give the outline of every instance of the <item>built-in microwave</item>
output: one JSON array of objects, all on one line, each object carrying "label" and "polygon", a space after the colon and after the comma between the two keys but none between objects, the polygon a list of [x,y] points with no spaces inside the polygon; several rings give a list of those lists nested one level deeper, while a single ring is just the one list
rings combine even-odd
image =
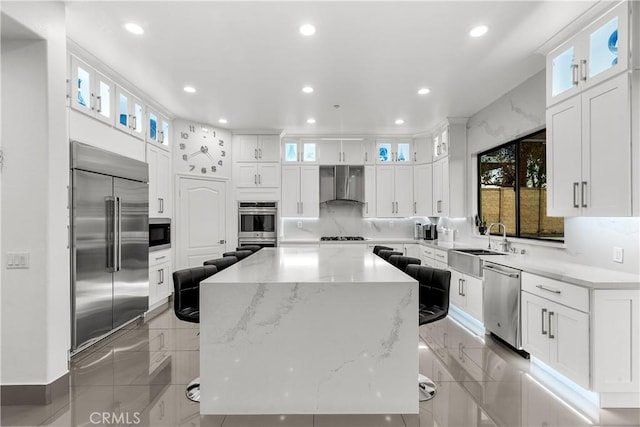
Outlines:
[{"label": "built-in microwave", "polygon": [[165,249],[171,248],[171,219],[165,218],[149,218],[149,252]]}]

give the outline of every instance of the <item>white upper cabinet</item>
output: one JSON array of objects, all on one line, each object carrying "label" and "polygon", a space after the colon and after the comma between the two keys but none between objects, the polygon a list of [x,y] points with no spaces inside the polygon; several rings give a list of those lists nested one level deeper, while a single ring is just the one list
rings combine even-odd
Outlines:
[{"label": "white upper cabinet", "polygon": [[283,163],[293,164],[298,163],[314,164],[318,162],[318,156],[317,149],[318,143],[314,141],[307,141],[294,138],[283,138]]},{"label": "white upper cabinet", "polygon": [[448,155],[450,147],[449,134],[449,127],[447,123],[444,127],[438,130],[433,138],[433,161],[442,158]]},{"label": "white upper cabinet", "polygon": [[149,217],[163,217],[170,218],[172,214],[171,177],[171,158],[170,153],[153,144],[147,144],[147,161],[149,169]]},{"label": "white upper cabinet", "polygon": [[322,165],[335,165],[340,164],[357,165],[361,165],[365,163],[363,145],[361,141],[341,141],[322,141],[317,144],[318,163]]},{"label": "white upper cabinet", "polygon": [[413,186],[414,192],[414,210],[413,215],[420,216],[434,216],[433,211],[433,165],[430,163],[413,166],[414,180]]},{"label": "white upper cabinet", "polygon": [[167,119],[152,108],[147,105],[147,142],[155,144],[162,148],[167,149],[169,148],[170,138],[170,121]]},{"label": "white upper cabinet", "polygon": [[364,164],[376,164],[376,145],[374,141],[368,140],[362,141],[362,145],[364,160]]},{"label": "white upper cabinet", "polygon": [[280,158],[280,139],[278,135],[234,135],[233,139],[238,148],[237,152],[238,154],[237,162],[278,162]]},{"label": "white upper cabinet", "polygon": [[365,166],[365,195],[363,210],[363,217],[376,217],[376,166]]},{"label": "white upper cabinet", "polygon": [[379,217],[408,217],[412,215],[414,210],[413,199],[413,170],[411,166],[378,166],[376,173],[376,215]]},{"label": "white upper cabinet", "polygon": [[143,103],[137,98],[130,93],[120,87],[116,87],[115,97],[116,101],[116,127],[138,138],[143,139],[145,134]]},{"label": "white upper cabinet", "polygon": [[576,35],[552,51],[547,57],[547,106],[550,106],[611,77],[620,72],[627,70],[629,66],[630,38],[629,25],[631,9],[630,2],[622,2],[612,9]]},{"label": "white upper cabinet", "polygon": [[413,163],[417,165],[424,164],[432,162],[432,140],[431,136],[423,136],[414,138],[413,143]]},{"label": "white upper cabinet", "polygon": [[466,196],[466,180],[467,167],[466,160],[466,118],[448,118],[446,122],[437,128],[434,133],[440,142],[444,141],[446,148],[440,149],[441,156],[436,156],[434,151],[432,177],[432,215],[440,217],[453,217],[457,218],[466,216],[465,204]]},{"label": "white upper cabinet", "polygon": [[631,122],[629,104],[629,75],[625,73],[591,88],[580,95],[553,106],[547,110],[547,171],[548,175],[547,204],[547,213],[551,216],[632,216],[632,171]]},{"label": "white upper cabinet", "polygon": [[376,141],[376,164],[411,164],[413,155],[411,140],[407,139],[380,139]]},{"label": "white upper cabinet", "polygon": [[114,92],[114,86],[113,82],[86,64],[75,57],[71,55],[71,91],[70,95],[72,108],[91,116],[111,125],[114,123],[114,110],[113,106]]},{"label": "white upper cabinet", "polygon": [[281,215],[284,217],[302,217],[315,218],[319,217],[319,167],[315,165],[307,165],[297,166],[287,165],[282,167],[282,211]]}]

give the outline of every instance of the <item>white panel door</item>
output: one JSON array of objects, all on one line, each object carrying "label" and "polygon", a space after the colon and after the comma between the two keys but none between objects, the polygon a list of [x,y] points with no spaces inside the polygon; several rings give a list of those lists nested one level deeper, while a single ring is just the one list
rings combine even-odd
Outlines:
[{"label": "white panel door", "polygon": [[300,166],[282,166],[282,183],[281,190],[282,188],[281,210],[282,208],[281,217],[296,217],[300,215],[300,206],[299,202],[300,192]]},{"label": "white panel door", "polygon": [[235,135],[233,138],[233,143],[237,145],[237,157],[234,161],[241,162],[249,162],[258,160],[258,152],[257,135]]},{"label": "white panel door", "polygon": [[342,156],[341,145],[340,141],[323,141],[317,145],[317,155],[318,163],[322,165],[334,165],[342,163]]},{"label": "white panel door", "polygon": [[253,188],[258,186],[258,176],[257,163],[236,163],[235,167],[236,171],[236,187],[241,188]]},{"label": "white panel door", "polygon": [[396,207],[395,216],[406,217],[412,216],[414,211],[413,198],[413,166],[395,166],[394,188]]},{"label": "white panel door", "polygon": [[549,321],[550,365],[560,372],[568,377],[578,384],[588,389],[590,385],[589,376],[590,372],[589,343],[589,314],[557,304],[552,304],[549,309]]},{"label": "white panel door", "polygon": [[262,162],[278,162],[280,159],[280,139],[279,135],[259,135],[258,138],[258,160]]},{"label": "white panel door", "polygon": [[300,166],[300,216],[315,218],[319,217],[319,166]]},{"label": "white panel door", "polygon": [[552,216],[577,216],[580,211],[579,195],[581,176],[581,105],[580,96],[575,96],[547,110],[546,115],[548,140],[547,145],[547,176],[548,180],[547,199],[547,215]]},{"label": "white panel door", "polygon": [[533,295],[526,292],[521,292],[521,311],[522,333],[522,347],[532,355],[539,358],[548,363],[549,353],[549,341],[548,336],[549,332],[548,317],[548,301]]},{"label": "white panel door", "polygon": [[376,168],[373,166],[365,166],[365,197],[363,209],[363,217],[376,217]]},{"label": "white panel door", "polygon": [[391,217],[395,215],[394,182],[394,166],[376,166],[376,211],[378,217]]},{"label": "white panel door", "polygon": [[[625,73],[584,92],[582,96],[582,119],[583,131],[582,154],[582,178],[580,192],[580,197],[583,216],[628,216],[632,214],[631,197],[631,156],[629,82],[629,75]],[[567,167],[564,161],[559,167],[563,168]]]},{"label": "white panel door", "polygon": [[276,163],[259,163],[257,173],[258,171],[258,183],[259,187],[280,187],[280,173],[281,171],[280,164]]},{"label": "white panel door", "polygon": [[413,186],[414,192],[414,214],[422,216],[432,216],[433,207],[432,168],[433,168],[431,163],[420,165],[414,167],[414,182]]},{"label": "white panel door", "polygon": [[343,140],[342,147],[342,163],[350,165],[362,165],[364,162],[364,154],[363,150],[362,143],[358,141],[352,141],[344,142]]},{"label": "white panel door", "polygon": [[178,198],[179,214],[177,218],[176,246],[177,270],[202,265],[204,261],[222,256],[222,253],[226,251],[226,186],[226,182],[205,179],[180,177]]}]

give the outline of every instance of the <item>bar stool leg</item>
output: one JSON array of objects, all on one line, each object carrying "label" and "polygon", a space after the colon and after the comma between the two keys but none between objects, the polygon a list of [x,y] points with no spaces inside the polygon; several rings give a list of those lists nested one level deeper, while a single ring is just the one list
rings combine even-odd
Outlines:
[{"label": "bar stool leg", "polygon": [[200,402],[200,377],[197,377],[189,383],[186,389],[186,397],[190,400],[194,402]]},{"label": "bar stool leg", "polygon": [[427,377],[421,374],[418,375],[419,395],[419,402],[431,400],[435,396],[436,392],[436,387],[434,383]]}]

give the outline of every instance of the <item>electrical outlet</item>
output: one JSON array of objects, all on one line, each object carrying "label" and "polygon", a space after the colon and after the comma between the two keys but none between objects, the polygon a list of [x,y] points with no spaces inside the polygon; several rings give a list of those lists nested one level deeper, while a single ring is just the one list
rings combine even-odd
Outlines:
[{"label": "electrical outlet", "polygon": [[298,229],[302,229],[302,221],[298,221],[297,223],[297,227]]},{"label": "electrical outlet", "polygon": [[614,262],[623,263],[623,248],[619,247],[614,247],[613,250],[613,260]]},{"label": "electrical outlet", "polygon": [[389,228],[394,228],[394,223],[393,221],[389,221]]}]

